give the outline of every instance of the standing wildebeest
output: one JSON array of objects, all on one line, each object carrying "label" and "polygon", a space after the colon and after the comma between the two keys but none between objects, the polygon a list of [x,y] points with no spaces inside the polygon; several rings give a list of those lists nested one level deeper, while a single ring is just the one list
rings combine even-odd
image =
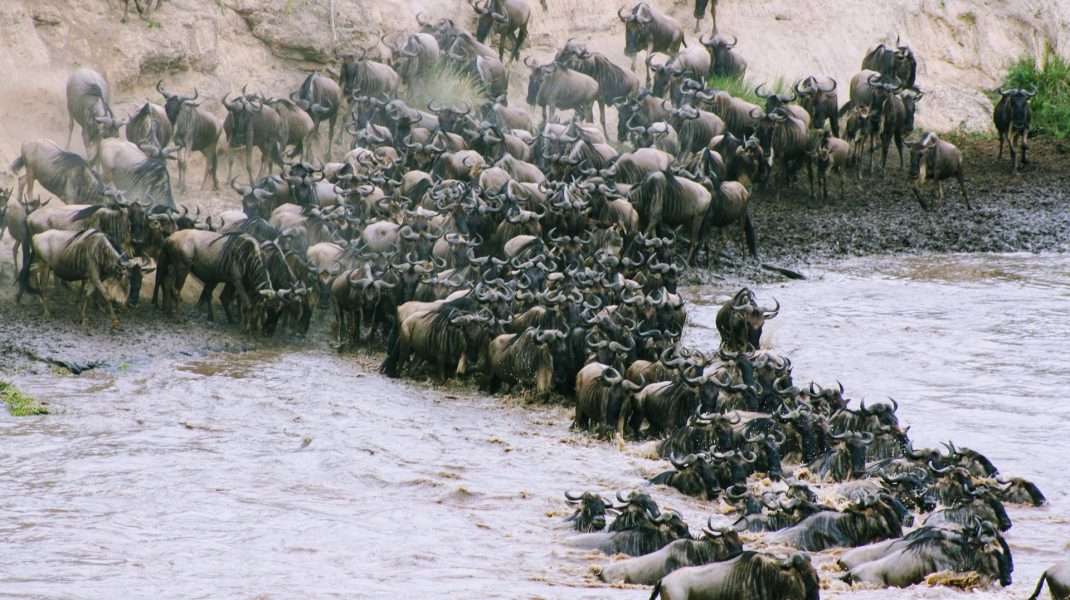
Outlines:
[{"label": "standing wildebeest", "polygon": [[837,85],[836,81],[830,78],[818,78],[814,76],[809,76],[795,83],[794,90],[798,97],[799,105],[803,107],[811,117],[811,127],[817,129],[823,129],[825,124],[828,119],[833,136],[839,136],[838,104]]},{"label": "standing wildebeest", "polygon": [[651,93],[657,97],[677,99],[676,89],[679,83],[684,79],[704,80],[710,70],[711,60],[710,54],[700,48],[692,47],[683,49],[675,54],[664,65],[657,65],[652,62],[654,53],[649,53],[645,61],[649,70],[655,72]]},{"label": "standing wildebeest", "polygon": [[828,176],[830,171],[837,171],[840,176],[840,199],[843,200],[848,161],[851,153],[851,146],[847,141],[832,136],[831,132],[825,132],[816,149],[814,159],[817,165],[818,186],[821,190],[823,200],[828,200]]},{"label": "standing wildebeest", "polygon": [[392,337],[389,354],[379,370],[389,377],[397,377],[401,368],[405,365],[412,354],[435,366],[435,372],[440,383],[452,374],[465,375],[470,367],[477,363],[486,338],[485,325],[493,318],[487,315],[464,313],[449,302],[436,309],[416,312],[399,322]]},{"label": "standing wildebeest", "polygon": [[573,110],[582,120],[593,121],[593,104],[597,96],[599,87],[597,81],[587,75],[556,63],[541,66],[530,62],[530,58],[526,58],[524,62],[531,69],[527,97],[529,105],[541,107],[543,119],[546,123],[552,118],[556,109]]},{"label": "standing wildebeest", "polygon": [[[174,303],[176,318],[180,313],[181,302],[180,295],[187,277],[191,273],[205,285],[205,291],[202,295],[202,301],[206,299],[209,321],[214,319],[211,294],[213,288],[220,283],[226,284],[230,293],[237,293],[246,329],[251,329],[253,300],[249,295],[272,291],[271,283],[257,240],[250,235],[237,232],[223,234],[195,229],[179,230],[166,239],[158,261],[158,277],[163,280],[163,309],[165,313],[170,312],[170,305]],[[233,322],[229,307],[229,298],[220,297],[228,322]]]},{"label": "standing wildebeest", "polygon": [[[777,169],[775,189],[776,198],[779,199],[782,185],[787,183],[794,168],[800,160],[806,168],[810,186],[810,197],[814,199],[813,171],[810,153],[809,122],[801,118],[787,106],[779,106],[759,119],[757,134],[758,140],[765,155],[776,161]],[[803,112],[802,117],[808,116]]]},{"label": "standing wildebeest", "polygon": [[327,120],[329,125],[329,134],[327,138],[326,160],[331,161],[331,148],[339,109],[342,102],[342,89],[336,82],[313,71],[306,78],[298,91],[291,94],[291,99],[302,109],[307,112],[313,122],[315,138],[320,139],[320,125],[323,120]]},{"label": "standing wildebeest", "polygon": [[569,40],[554,60],[592,78],[599,84],[596,100],[599,106],[600,120],[604,133],[608,136],[606,125],[606,105],[619,98],[634,96],[639,91],[639,80],[635,75],[610,61],[604,54],[590,51],[575,45]]},{"label": "standing wildebeest", "polygon": [[870,496],[857,503],[847,506],[844,511],[825,510],[812,514],[796,525],[770,534],[767,539],[772,542],[788,545],[804,550],[815,552],[838,547],[851,548],[902,536],[902,525],[899,517],[890,503],[884,497]]},{"label": "standing wildebeest", "polygon": [[[654,52],[660,52],[675,56],[681,45],[686,45],[682,28],[676,20],[656,12],[646,2],[640,2],[628,14],[623,7],[618,10],[618,17],[626,24],[625,55],[631,58],[631,70],[635,72],[637,55],[640,50],[645,50],[648,55]],[[649,71],[646,75],[646,85],[650,84]]]},{"label": "standing wildebeest", "polygon": [[718,0],[695,0],[694,15],[696,21],[694,32],[697,33],[700,31],[700,24],[705,12],[707,5],[709,5],[712,22],[712,26],[711,30],[713,34],[717,34],[718,30],[717,25],[717,19],[716,12]]},{"label": "standing wildebeest", "polygon": [[879,44],[871,49],[863,59],[861,68],[878,72],[888,79],[896,79],[903,83],[904,88],[914,88],[917,68],[916,61],[912,51],[908,46],[899,44],[899,37],[897,37],[895,48],[883,44]]},{"label": "standing wildebeest", "polygon": [[666,576],[655,585],[651,600],[660,596],[666,600],[820,600],[820,579],[808,556],[798,553],[787,559],[780,559],[773,556],[745,550],[737,557],[703,566],[692,566],[679,569]]},{"label": "standing wildebeest", "polygon": [[[719,184],[715,181],[711,184],[716,187],[711,203],[703,220],[701,231],[704,238],[710,235],[710,228],[715,227],[720,228],[720,242],[717,253],[713,256],[720,256],[728,242],[723,228],[738,223],[740,227],[740,251],[741,255],[748,249],[752,257],[756,257],[756,243],[754,227],[748,213],[748,208],[750,193],[744,185],[736,181],[726,181]],[[707,262],[709,258],[709,248],[707,243]]]},{"label": "standing wildebeest", "polygon": [[958,180],[967,209],[971,208],[965,189],[963,173],[963,161],[961,151],[950,143],[940,139],[935,133],[930,132],[924,135],[922,139],[915,144],[907,143],[912,146],[911,165],[911,178],[915,181],[914,192],[919,202],[925,208],[919,190],[928,177],[933,180],[938,199],[943,203],[943,191],[942,180],[954,177]]},{"label": "standing wildebeest", "polygon": [[711,193],[702,185],[684,177],[677,177],[670,169],[649,174],[629,191],[628,200],[635,206],[640,218],[640,229],[648,238],[657,236],[657,227],[663,225],[670,228],[686,226],[690,241],[690,245],[687,261],[692,264],[701,239],[701,227],[711,202]]},{"label": "standing wildebeest", "polygon": [[994,109],[993,120],[999,134],[999,154],[998,159],[1002,159],[1004,141],[1008,141],[1012,167],[1012,176],[1016,175],[1018,170],[1018,163],[1015,145],[1020,143],[1021,149],[1021,165],[1027,165],[1029,161],[1026,154],[1028,147],[1028,136],[1032,112],[1028,100],[1037,94],[1035,90],[1031,92],[1019,89],[1003,90],[1001,86],[997,92],[1002,96]]},{"label": "standing wildebeest", "polygon": [[624,379],[617,370],[599,362],[591,362],[577,372],[575,385],[576,396],[575,426],[582,429],[591,429],[597,432],[603,431],[607,434],[612,430],[623,436],[625,422],[628,417],[631,393],[642,387]]},{"label": "standing wildebeest", "polygon": [[484,43],[493,30],[500,34],[498,58],[503,62],[506,42],[509,39],[513,45],[511,56],[511,61],[518,60],[521,47],[527,36],[527,26],[531,11],[529,6],[525,0],[485,0],[481,6],[477,0],[472,5],[475,11],[480,15],[478,21],[476,35],[479,42]]},{"label": "standing wildebeest", "polygon": [[81,126],[84,147],[90,163],[96,163],[99,158],[99,143],[103,138],[118,137],[119,129],[126,122],[115,118],[110,107],[110,94],[108,84],[100,74],[90,69],[79,69],[68,78],[66,89],[67,105],[70,120],[67,145],[69,149],[75,121]]},{"label": "standing wildebeest", "polygon": [[887,154],[890,143],[894,138],[898,152],[900,161],[900,168],[905,168],[906,164],[903,159],[903,139],[907,131],[907,110],[903,98],[897,93],[902,89],[901,85],[881,82],[870,79],[869,84],[873,91],[870,107],[870,114],[869,119],[871,142],[869,167],[872,172],[875,147],[873,141],[879,136],[881,143],[882,155],[881,170],[885,170]]},{"label": "standing wildebeest", "polygon": [[368,50],[362,48],[359,53],[342,54],[336,50],[335,57],[341,59],[342,63],[339,73],[339,81],[346,98],[350,99],[355,95],[379,98],[385,94],[391,98],[396,96],[400,81],[400,77],[389,65],[366,59]]},{"label": "standing wildebeest", "polygon": [[[40,294],[45,317],[51,318],[46,297],[47,280],[50,272],[63,281],[88,281],[109,312],[112,328],[119,325],[113,307],[113,300],[122,300],[129,306],[137,306],[143,274],[151,273],[152,269],[143,269],[141,264],[130,260],[120,253],[114,242],[103,232],[91,228],[81,231],[49,230],[33,236],[32,245],[40,279]],[[120,286],[128,288],[126,297],[113,297],[105,287],[105,282],[114,282]],[[88,324],[87,313],[93,294],[85,293],[83,299],[81,313],[82,325]]]},{"label": "standing wildebeest", "polygon": [[166,147],[172,138],[173,132],[173,125],[166,112],[165,108],[147,101],[138,111],[135,115],[129,118],[126,127],[126,139],[135,144],[151,143],[160,147]]},{"label": "standing wildebeest", "polygon": [[168,118],[174,126],[174,143],[181,149],[178,154],[179,180],[178,186],[181,191],[186,189],[186,171],[193,152],[201,152],[205,158],[205,172],[201,185],[202,189],[211,178],[214,191],[219,189],[217,173],[219,137],[223,130],[223,123],[217,116],[201,106],[197,100],[199,93],[195,87],[193,96],[185,96],[169,93],[162,89],[162,80],[157,83],[156,88],[165,98],[165,110]]},{"label": "standing wildebeest", "polygon": [[109,139],[102,142],[100,150],[102,173],[105,182],[113,185],[127,197],[139,201],[143,200],[171,208],[175,208],[166,161],[179,150],[176,146],[163,149],[146,145],[143,150],[131,142],[117,139]]},{"label": "standing wildebeest", "polygon": [[253,148],[259,148],[261,155],[261,175],[267,170],[269,161],[274,161],[282,168],[281,151],[289,138],[288,123],[272,106],[260,98],[243,95],[228,101],[228,94],[223,97],[222,102],[229,112],[228,119],[232,128],[228,130],[230,150],[228,154],[228,178],[230,177],[233,163],[233,154],[238,148],[245,147],[245,165],[250,184],[254,181],[252,166]]},{"label": "standing wildebeest", "polygon": [[102,179],[80,155],[65,151],[51,140],[38,139],[22,142],[20,156],[10,167],[12,172],[16,173],[23,168],[27,169],[25,187],[20,186],[18,197],[20,203],[24,198],[33,198],[34,183],[39,180],[43,187],[66,203],[73,204],[96,204],[105,202],[108,198]]},{"label": "standing wildebeest", "polygon": [[493,394],[502,382],[512,385],[534,384],[536,393],[542,395],[550,391],[555,382],[555,356],[561,356],[565,351],[564,341],[569,334],[558,330],[549,330],[541,331],[535,328],[529,328],[521,334],[508,333],[500,335],[490,341],[487,347],[487,363],[485,367],[486,379],[485,387]]},{"label": "standing wildebeest", "polygon": [[734,36],[731,42],[718,34],[710,38],[700,37],[700,41],[707,49],[711,57],[710,75],[716,76],[737,78],[742,79],[746,73],[747,67],[747,61],[738,53],[733,50],[739,40]]},{"label": "standing wildebeest", "polygon": [[403,45],[389,43],[386,33],[380,38],[391,51],[390,65],[398,74],[402,81],[407,84],[411,84],[416,81],[418,77],[427,73],[440,59],[442,50],[436,38],[430,33],[409,33]]},{"label": "standing wildebeest", "polygon": [[1044,572],[1039,580],[1036,588],[1032,595],[1028,600],[1037,600],[1042,590],[1045,580],[1049,585],[1049,589],[1052,600],[1070,600],[1070,561],[1062,561],[1049,568]]},{"label": "standing wildebeest", "polygon": [[779,303],[774,299],[775,307],[770,309],[759,307],[752,291],[744,287],[718,310],[715,321],[724,349],[731,352],[746,352],[758,349],[760,342],[764,322],[777,316],[780,308]]}]

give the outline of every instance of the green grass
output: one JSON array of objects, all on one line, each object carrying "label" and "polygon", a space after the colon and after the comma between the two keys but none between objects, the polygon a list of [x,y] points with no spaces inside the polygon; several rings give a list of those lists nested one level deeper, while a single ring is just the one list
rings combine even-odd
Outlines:
[{"label": "green grass", "polygon": [[961,21],[967,25],[971,26],[975,26],[977,21],[976,13],[972,12],[967,12],[961,13],[958,17]]},{"label": "green grass", "polygon": [[769,93],[773,90],[782,94],[791,94],[791,83],[786,81],[783,77],[778,77],[772,82],[755,81],[749,78],[714,76],[707,80],[708,87],[729,93],[733,96],[758,105],[764,107],[766,101],[756,95],[755,90],[761,83],[766,83],[763,93]]},{"label": "green grass", "polygon": [[146,22],[149,29],[163,29],[163,25],[160,21],[153,19],[149,18]]},{"label": "green grass", "polygon": [[45,403],[25,394],[19,390],[11,383],[0,381],[0,401],[4,402],[8,407],[9,412],[14,416],[28,416],[49,414],[49,410],[46,408]]},{"label": "green grass", "polygon": [[462,108],[465,103],[474,108],[480,103],[486,100],[478,80],[469,74],[461,72],[444,62],[439,62],[427,74],[411,84],[401,95],[403,100],[410,106],[417,109],[425,110],[429,102]]},{"label": "green grass", "polygon": [[1031,101],[1033,114],[1032,127],[1041,133],[1060,139],[1070,138],[1070,62],[1058,56],[1050,47],[1045,50],[1041,65],[1031,56],[1021,58],[1011,66],[1003,82],[1004,89],[1017,88],[1031,91],[1035,89],[1038,93]]}]

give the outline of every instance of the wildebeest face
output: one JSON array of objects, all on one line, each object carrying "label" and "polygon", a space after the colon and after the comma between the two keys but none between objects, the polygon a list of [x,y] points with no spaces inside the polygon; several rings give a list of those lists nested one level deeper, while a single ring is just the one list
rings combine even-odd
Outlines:
[{"label": "wildebeest face", "polygon": [[905,108],[904,132],[908,134],[914,131],[914,122],[917,103],[921,96],[909,93],[905,93],[900,96]]},{"label": "wildebeest face", "polygon": [[533,68],[530,76],[526,99],[529,105],[536,105],[539,90],[545,75],[542,66]]},{"label": "wildebeest face", "polygon": [[626,22],[625,47],[624,51],[626,56],[633,56],[640,50],[647,47],[650,43],[651,37],[651,29],[647,23],[640,21],[638,15]]}]

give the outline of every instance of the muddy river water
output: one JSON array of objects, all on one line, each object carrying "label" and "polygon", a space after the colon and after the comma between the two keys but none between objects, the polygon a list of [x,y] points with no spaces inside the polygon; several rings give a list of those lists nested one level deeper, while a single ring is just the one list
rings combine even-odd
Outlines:
[{"label": "muddy river water", "polygon": [[[564,547],[564,488],[608,490],[637,486],[662,467],[631,444],[623,449],[567,430],[572,411],[480,396],[467,388],[385,380],[359,360],[310,345],[292,350],[176,357],[72,376],[4,374],[29,393],[51,399],[60,414],[31,418],[0,417],[0,597],[39,598],[440,598],[646,598],[649,588],[604,586],[592,578],[589,568],[605,559]],[[985,453],[1003,473],[1036,480],[1051,504],[1041,509],[1011,509],[1015,584],[973,596],[979,598],[1026,597],[1045,566],[1070,554],[1070,481],[1065,470],[1070,451],[1070,365],[1064,355],[1070,335],[1070,258],[1064,256],[992,255],[879,259],[837,264],[808,281],[754,287],[760,299],[778,298],[784,309],[767,327],[766,343],[794,359],[796,381],[843,382],[850,397],[877,401],[893,395],[900,403],[900,419],[920,446],[950,439]],[[692,288],[688,343],[710,350],[717,345],[712,317],[730,289]],[[948,588],[847,592],[837,581],[823,598],[941,598],[966,596]],[[658,503],[680,509],[696,530],[711,507],[659,488]]]}]

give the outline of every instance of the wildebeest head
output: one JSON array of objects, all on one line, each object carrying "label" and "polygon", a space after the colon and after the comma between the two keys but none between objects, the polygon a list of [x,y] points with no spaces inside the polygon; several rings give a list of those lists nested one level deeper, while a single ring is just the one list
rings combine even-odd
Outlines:
[{"label": "wildebeest head", "polygon": [[486,0],[481,4],[477,1],[472,4],[473,9],[479,14],[475,36],[480,43],[484,42],[496,24],[504,24],[508,22],[508,16],[498,0]]},{"label": "wildebeest head", "polygon": [[748,466],[756,462],[757,456],[754,452],[730,450],[726,452],[711,451],[709,455],[720,484],[723,489],[739,484],[745,484],[748,476]]},{"label": "wildebeest head", "polygon": [[783,479],[780,448],[786,440],[786,436],[782,431],[775,430],[767,433],[760,431],[750,435],[746,435],[744,440],[755,448],[758,459],[754,466],[756,471],[766,473],[771,480],[777,481]]},{"label": "wildebeest head", "polygon": [[820,81],[813,75],[796,82],[794,89],[800,104],[811,116],[812,127],[819,129],[823,129],[829,116],[830,103],[826,99],[835,98],[836,80],[831,80],[831,85],[824,81]]},{"label": "wildebeest head", "polygon": [[114,275],[117,279],[122,281],[128,288],[128,292],[126,300],[126,305],[130,307],[136,307],[139,303],[140,291],[142,284],[144,275],[152,273],[155,269],[154,267],[149,267],[139,260],[132,260],[123,255],[117,271]]},{"label": "wildebeest head", "polygon": [[165,98],[164,109],[169,121],[173,124],[177,126],[179,115],[183,104],[196,100],[199,96],[198,90],[194,88],[194,96],[184,96],[167,92],[162,86],[162,80],[159,80],[156,85],[157,91]]},{"label": "wildebeest head", "polygon": [[221,101],[228,111],[233,123],[233,127],[228,136],[231,147],[240,147],[248,144],[253,132],[251,122],[256,114],[263,110],[263,101],[259,98],[246,95],[243,87],[243,94],[233,100],[228,100],[229,93],[224,95]]},{"label": "wildebeest head", "polygon": [[622,531],[637,528],[640,524],[657,518],[661,513],[656,503],[650,495],[641,491],[633,491],[626,493],[620,490],[615,497],[620,504],[616,508],[620,513],[610,526],[609,531]]},{"label": "wildebeest head", "polygon": [[763,82],[757,86],[754,91],[757,96],[765,100],[765,112],[768,114],[798,99],[799,95],[797,91],[793,91],[792,95],[783,94],[775,92],[761,93],[765,85]]},{"label": "wildebeest head", "polygon": [[1009,111],[1009,122],[1013,131],[1024,132],[1028,129],[1031,116],[1031,109],[1028,101],[1037,94],[1036,90],[1030,92],[1025,90],[1015,88],[1009,90],[1005,90],[1001,87],[997,90],[1001,98],[995,110],[1000,111],[1003,106],[1009,105],[1009,109],[1004,108],[1005,111]]},{"label": "wildebeest head", "polygon": [[878,472],[885,485],[905,504],[922,512],[930,512],[935,510],[938,499],[931,491],[924,471],[919,469],[912,472],[901,473],[897,475],[888,476],[883,469]]},{"label": "wildebeest head", "polygon": [[905,110],[904,133],[908,134],[914,131],[914,124],[917,102],[925,95],[921,90],[915,91],[904,91],[899,95],[904,105]]},{"label": "wildebeest head", "polygon": [[910,176],[917,186],[924,184],[930,175],[935,177],[936,157],[936,150],[939,139],[934,133],[930,132],[924,135],[919,142],[905,142],[911,151],[910,170]]},{"label": "wildebeest head", "polygon": [[640,50],[647,47],[652,42],[653,29],[651,25],[653,18],[651,9],[645,2],[641,2],[629,13],[622,7],[618,12],[618,16],[626,25],[625,40],[625,56],[633,56]]},{"label": "wildebeest head", "polygon": [[669,460],[675,470],[663,473],[652,479],[652,483],[666,484],[677,489],[687,495],[704,498],[712,501],[720,495],[721,488],[716,474],[708,462],[708,456],[702,453],[695,453],[680,457],[670,455]]},{"label": "wildebeest head", "polygon": [[779,303],[774,300],[776,306],[772,309],[760,307],[757,303],[753,293],[748,288],[743,288],[717,312],[716,324],[724,345],[729,351],[748,351],[759,347],[763,326],[765,321],[776,317],[779,311]]},{"label": "wildebeest head", "polygon": [[477,364],[485,340],[488,336],[487,327],[495,317],[485,310],[478,314],[466,314],[454,316],[450,319],[451,325],[459,330],[464,340],[464,367],[458,369],[458,374],[462,375],[466,374],[468,368]]},{"label": "wildebeest head", "polygon": [[[672,81],[685,73],[684,69],[673,66],[671,61],[661,64],[657,64],[652,61],[654,53],[652,53],[646,57],[646,65],[654,74],[651,92],[654,96],[660,97],[664,97]],[[679,97],[672,100],[677,101]]]},{"label": "wildebeest head", "polygon": [[863,543],[898,537],[902,537],[902,519],[890,502],[888,497],[880,495],[869,495],[846,507],[843,512],[862,517],[862,523],[859,527],[858,532],[863,538]]},{"label": "wildebeest head", "polygon": [[1035,506],[1041,506],[1046,503],[1046,498],[1035,484],[1027,480],[1020,478],[1013,478],[1009,480],[997,479],[999,486],[994,492],[1002,501],[1014,504],[1025,504]]},{"label": "wildebeest head", "polygon": [[524,62],[531,71],[528,84],[526,100],[528,104],[532,105],[536,104],[539,92],[545,78],[556,70],[558,66],[554,63],[546,65],[539,65],[532,60],[531,57],[525,57]]},{"label": "wildebeest head", "polygon": [[578,495],[566,490],[564,494],[567,501],[570,505],[578,506],[574,513],[565,520],[573,523],[575,530],[583,532],[594,532],[603,531],[606,526],[606,508],[609,503],[600,496],[590,492],[584,492]]},{"label": "wildebeest head", "polygon": [[724,528],[717,528],[712,525],[713,516],[709,518],[707,525],[702,528],[702,537],[698,540],[704,543],[704,547],[701,551],[704,560],[692,561],[691,564],[706,564],[710,562],[724,561],[743,553],[743,544],[738,531],[730,527]]},{"label": "wildebeest head", "polygon": [[851,471],[841,475],[852,478],[861,478],[865,475],[866,453],[866,447],[873,442],[874,437],[872,433],[866,432],[846,432],[842,434],[830,434],[831,438],[837,441],[841,451],[846,453]]},{"label": "wildebeest head", "polygon": [[862,63],[862,68],[876,71],[886,77],[894,77],[903,82],[906,87],[913,88],[915,84],[917,64],[912,51],[908,46],[901,44],[898,36],[894,47],[883,44],[877,46],[867,54]]},{"label": "wildebeest head", "polygon": [[[609,367],[601,374],[602,382],[606,389],[605,420],[607,424],[614,424],[618,423],[622,415],[630,412],[628,408],[632,393],[643,387],[625,379],[616,369]],[[554,357],[565,356],[565,349],[559,353],[555,353]],[[568,342],[561,340],[562,345]]]},{"label": "wildebeest head", "polygon": [[344,94],[348,97],[360,92],[358,79],[367,54],[367,49],[361,49],[357,52],[347,53],[342,53],[336,50],[334,56],[342,61],[340,67],[339,77],[343,90]]}]

